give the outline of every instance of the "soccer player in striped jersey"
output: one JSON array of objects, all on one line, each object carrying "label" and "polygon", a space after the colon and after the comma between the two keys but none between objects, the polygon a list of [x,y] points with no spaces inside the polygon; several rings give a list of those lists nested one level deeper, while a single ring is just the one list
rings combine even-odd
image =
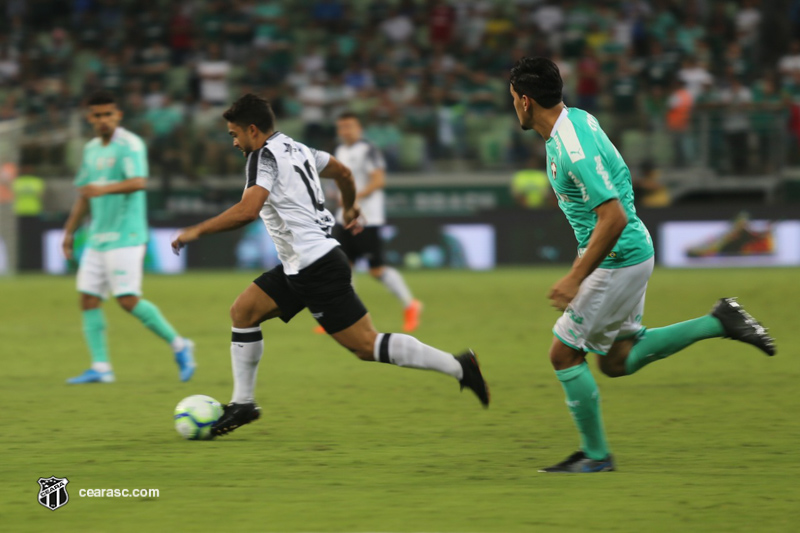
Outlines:
[{"label": "soccer player in striped jersey", "polygon": [[80,375],[67,380],[69,384],[108,383],[115,380],[108,354],[105,317],[100,305],[110,292],[122,307],[170,345],[178,366],[180,381],[188,381],[194,372],[193,342],[179,335],[153,303],[141,297],[141,284],[148,231],[146,207],[146,180],[148,176],[147,148],[141,138],[118,125],[123,117],[112,94],[100,91],[88,98],[88,118],[97,136],[86,144],[80,169],[75,181],[79,194],[64,228],[63,252],[68,259],[73,257],[74,234],[87,214],[91,214],[87,247],[81,258],[77,278],[84,333],[92,361],[91,367]]},{"label": "soccer player in striped jersey", "polygon": [[588,473],[614,470],[615,464],[607,443],[601,415],[599,392],[586,361],[586,353],[595,353],[601,371],[612,378],[632,375],[648,364],[664,359],[702,339],[726,337],[754,345],[768,355],[775,355],[774,342],[765,329],[732,298],[720,298],[709,314],[670,326],[648,329],[642,326],[646,287],[653,270],[654,252],[650,235],[635,211],[630,172],[621,155],[602,130],[596,118],[583,110],[566,107],[562,101],[562,80],[557,66],[550,59],[525,57],[511,69],[510,87],[514,108],[523,130],[533,129],[545,139],[549,179],[562,209],[578,240],[578,253],[569,273],[554,285],[549,294],[551,304],[563,313],[553,328],[554,336],[549,353],[551,362],[566,394],[568,407],[581,435],[581,448],[562,462],[539,471],[553,473]]},{"label": "soccer player in striped jersey", "polygon": [[231,354],[234,382],[233,395],[222,416],[212,427],[212,435],[223,435],[260,417],[260,409],[254,401],[256,373],[265,348],[260,324],[276,317],[287,323],[306,307],[331,337],[363,361],[375,361],[405,367],[434,370],[457,379],[462,387],[471,389],[485,407],[489,405],[489,392],[472,349],[456,356],[424,344],[415,338],[405,334],[377,332],[365,307],[353,289],[351,267],[338,242],[329,235],[335,219],[325,208],[320,177],[333,179],[341,192],[345,228],[357,232],[360,213],[351,171],[328,153],[310,148],[275,129],[274,115],[268,101],[249,93],[236,101],[224,114],[233,144],[247,156],[245,187],[241,201],[218,216],[182,231],[172,244],[175,252],[202,236],[243,227],[260,216],[275,244],[281,264],[258,277],[238,296],[231,309],[232,330]]},{"label": "soccer player in striped jersey", "polygon": [[365,258],[368,262],[370,275],[385,286],[402,303],[404,310],[404,332],[412,332],[418,327],[422,308],[421,302],[414,298],[403,277],[397,270],[385,264],[380,230],[385,223],[384,189],[386,180],[386,164],[380,149],[372,143],[363,138],[363,131],[358,116],[350,111],[339,115],[336,125],[338,137],[343,142],[336,148],[335,157],[351,169],[356,186],[356,198],[360,205],[363,219],[363,230],[355,235],[344,228],[343,211],[341,207],[337,210],[336,219],[337,223],[332,234],[338,240],[352,265],[360,258]]}]

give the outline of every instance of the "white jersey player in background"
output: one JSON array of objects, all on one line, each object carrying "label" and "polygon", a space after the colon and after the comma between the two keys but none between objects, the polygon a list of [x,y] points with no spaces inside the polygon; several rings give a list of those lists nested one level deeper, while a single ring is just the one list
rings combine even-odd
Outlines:
[{"label": "white jersey player in background", "polygon": [[172,244],[174,252],[203,235],[241,228],[261,216],[276,246],[281,265],[260,276],[238,296],[230,311],[232,326],[231,354],[234,382],[233,395],[222,416],[212,427],[212,435],[223,435],[260,417],[260,409],[254,402],[254,392],[257,369],[265,347],[260,324],[274,317],[286,322],[306,307],[329,335],[364,361],[376,361],[407,367],[435,370],[456,378],[462,386],[474,391],[484,406],[489,406],[489,392],[473,350],[468,350],[458,356],[431,347],[408,335],[377,332],[365,307],[353,289],[351,268],[338,242],[329,235],[335,220],[325,208],[320,177],[333,178],[341,192],[345,227],[357,233],[360,213],[351,170],[326,152],[316,151],[275,130],[273,112],[267,101],[250,93],[240,98],[223,114],[234,145],[247,156],[245,189],[241,201],[221,214],[182,231]]},{"label": "white jersey player in background", "polygon": [[361,221],[364,227],[360,233],[354,234],[346,229],[344,221],[344,210],[341,205],[337,212],[333,235],[340,243],[351,264],[362,258],[367,259],[370,275],[381,283],[400,300],[404,308],[404,332],[412,332],[418,327],[422,308],[421,302],[413,297],[402,276],[396,269],[385,265],[382,239],[380,233],[381,228],[385,223],[384,189],[386,181],[386,165],[382,154],[376,146],[363,138],[363,130],[357,114],[346,112],[339,116],[336,124],[338,137],[343,142],[336,148],[335,157],[352,170],[356,188],[356,198],[361,208]]}]

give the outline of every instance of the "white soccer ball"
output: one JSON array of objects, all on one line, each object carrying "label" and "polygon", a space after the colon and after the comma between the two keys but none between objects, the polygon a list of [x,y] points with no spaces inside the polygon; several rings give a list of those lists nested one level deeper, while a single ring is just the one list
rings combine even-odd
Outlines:
[{"label": "white soccer ball", "polygon": [[223,412],[223,406],[212,397],[204,395],[192,395],[180,401],[175,409],[174,420],[176,431],[184,438],[190,440],[208,440],[213,438],[210,432],[212,424],[220,418]]}]

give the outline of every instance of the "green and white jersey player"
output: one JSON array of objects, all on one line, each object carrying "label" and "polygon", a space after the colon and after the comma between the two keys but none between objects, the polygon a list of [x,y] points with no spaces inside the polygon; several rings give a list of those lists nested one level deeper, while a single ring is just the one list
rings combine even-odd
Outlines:
[{"label": "green and white jersey player", "polygon": [[559,203],[578,239],[578,253],[569,273],[553,286],[548,296],[553,306],[564,313],[554,325],[550,359],[566,394],[567,402],[581,436],[581,449],[562,462],[540,471],[585,473],[614,470],[614,461],[608,447],[601,417],[599,392],[585,359],[587,352],[597,353],[600,370],[610,377],[628,376],[652,362],[663,359],[702,339],[728,337],[754,345],[769,355],[775,354],[773,338],[732,298],[720,299],[709,314],[685,322],[650,330],[642,326],[646,287],[653,270],[654,254],[649,233],[636,213],[629,169],[594,117],[583,110],[566,107],[562,101],[562,80],[557,66],[550,59],[525,57],[511,69],[510,88],[516,113],[523,129],[533,129],[545,139],[549,177]]},{"label": "green and white jersey player", "polygon": [[110,293],[124,309],[140,320],[146,327],[170,344],[179,368],[180,379],[187,382],[194,373],[193,343],[179,335],[153,303],[141,297],[142,272],[148,234],[146,206],[146,181],[148,174],[147,149],[141,138],[119,126],[122,116],[112,94],[101,92],[91,96],[88,101],[88,118],[97,136],[85,145],[81,166],[75,181],[79,194],[64,228],[63,252],[68,259],[73,257],[73,235],[87,213],[91,214],[87,247],[81,258],[77,279],[84,333],[93,365],[82,374],[66,381],[71,384],[99,382],[107,383],[116,380],[109,360],[106,336],[106,323],[101,304]]}]

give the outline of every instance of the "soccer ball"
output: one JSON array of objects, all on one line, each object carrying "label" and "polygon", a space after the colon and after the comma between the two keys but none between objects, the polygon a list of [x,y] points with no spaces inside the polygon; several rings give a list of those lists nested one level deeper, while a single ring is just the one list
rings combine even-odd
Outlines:
[{"label": "soccer ball", "polygon": [[175,428],[182,437],[189,440],[208,440],[213,438],[210,432],[212,424],[220,418],[223,412],[223,408],[219,402],[210,396],[202,395],[193,395],[181,400],[175,408],[174,416]]}]

